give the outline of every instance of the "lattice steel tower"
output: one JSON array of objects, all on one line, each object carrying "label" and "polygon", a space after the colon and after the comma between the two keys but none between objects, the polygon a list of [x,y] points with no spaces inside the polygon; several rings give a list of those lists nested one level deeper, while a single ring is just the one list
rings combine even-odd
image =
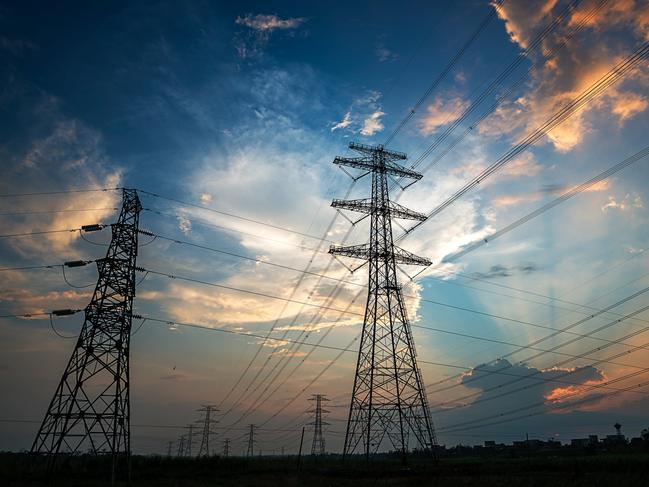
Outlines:
[{"label": "lattice steel tower", "polygon": [[112,454],[112,474],[114,478],[120,459],[130,459],[129,357],[133,299],[135,295],[135,277],[138,240],[139,215],[142,207],[135,189],[124,189],[122,207],[117,223],[112,225],[112,237],[105,258],[97,260],[99,276],[91,301],[85,309],[85,319],[72,354],[32,446],[32,452],[52,455],[52,463],[57,453],[79,453]]},{"label": "lattice steel tower", "polygon": [[210,445],[210,439],[214,433],[212,429],[212,425],[219,422],[211,417],[211,414],[219,411],[215,405],[203,405],[197,412],[203,412],[204,416],[202,421],[198,421],[203,424],[202,436],[198,456],[211,456]]},{"label": "lattice steel tower", "polygon": [[369,264],[369,284],[366,308],[348,420],[343,454],[364,453],[367,457],[387,446],[405,455],[412,445],[426,451],[433,451],[437,442],[420,371],[417,365],[415,348],[401,290],[396,274],[397,264],[429,266],[429,260],[412,254],[394,245],[392,231],[392,219],[426,220],[424,216],[389,200],[388,176],[418,180],[423,176],[400,165],[397,161],[407,159],[404,153],[387,150],[382,146],[370,146],[352,142],[348,147],[362,155],[354,158],[335,157],[334,164],[359,169],[372,177],[371,199],[333,200],[333,208],[362,212],[370,216],[370,240],[368,244],[342,247],[333,245],[329,250],[330,254],[365,259]]},{"label": "lattice steel tower", "polygon": [[249,431],[247,448],[246,457],[252,457],[254,454],[254,448],[256,440],[255,439],[254,435],[255,429],[255,425],[251,424],[249,426]]},{"label": "lattice steel tower", "polygon": [[311,455],[325,455],[325,441],[322,430],[322,425],[328,425],[329,423],[323,421],[322,417],[324,412],[325,413],[331,412],[322,408],[322,402],[330,401],[323,394],[313,394],[309,401],[315,401],[315,407],[308,412],[314,413],[314,421],[308,424],[314,426],[314,432],[311,451]]}]

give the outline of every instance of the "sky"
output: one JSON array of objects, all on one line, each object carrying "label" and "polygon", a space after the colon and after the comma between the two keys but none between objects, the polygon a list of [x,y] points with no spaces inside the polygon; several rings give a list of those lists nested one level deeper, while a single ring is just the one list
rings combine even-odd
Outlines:
[{"label": "sky", "polygon": [[[462,2],[127,2],[5,3],[0,6],[0,269],[103,257],[111,234],[67,232],[11,237],[5,235],[77,228],[84,224],[116,222],[122,197],[117,187],[138,188],[143,206],[140,227],[168,239],[140,237],[139,267],[226,287],[140,273],[134,310],[163,322],[134,320],[131,353],[132,446],[135,453],[163,453],[185,425],[198,420],[200,404],[219,404],[216,443],[230,437],[234,454],[244,452],[247,424],[260,424],[257,447],[264,453],[296,451],[302,426],[311,421],[311,393],[328,395],[327,451],[341,451],[356,355],[334,348],[357,348],[365,300],[366,269],[349,274],[354,262],[334,260],[325,252],[330,244],[367,242],[367,222],[353,225],[329,206],[333,198],[363,198],[371,192],[367,177],[356,182],[332,163],[335,156],[350,156],[349,141],[382,145],[404,152],[424,177],[405,191],[393,183],[392,199],[426,215],[498,161],[506,161],[494,172],[398,242],[401,247],[434,261],[428,269],[404,268],[400,276],[438,440],[448,446],[530,438],[559,439],[612,434],[615,421],[630,438],[646,427],[649,362],[645,287],[649,286],[647,211],[649,158],[643,157],[512,230],[508,226],[645,148],[649,123],[649,63],[641,57],[609,85],[596,85],[649,41],[649,3],[641,0],[580,1],[466,0]],[[46,318],[0,318],[0,450],[28,450],[74,345],[81,321],[79,314],[54,320],[56,335]],[[0,314],[23,314],[86,306],[98,272],[90,265],[62,273],[60,268],[0,271]],[[11,194],[109,187],[109,191],[29,196]],[[565,111],[594,85],[602,88],[570,112]],[[400,220],[393,230],[398,237],[412,224]],[[562,113],[568,114],[548,131],[545,124]],[[242,333],[267,334],[277,339],[265,341]],[[283,338],[331,347],[295,345]],[[197,324],[204,328],[171,325],[165,321]]]}]

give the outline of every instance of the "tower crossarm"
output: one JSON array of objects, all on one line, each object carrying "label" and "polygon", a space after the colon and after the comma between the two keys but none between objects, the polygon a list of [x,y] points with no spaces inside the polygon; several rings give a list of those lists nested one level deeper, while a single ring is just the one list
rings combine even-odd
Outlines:
[{"label": "tower crossarm", "polygon": [[422,214],[409,209],[393,201],[389,201],[387,206],[379,208],[375,208],[371,198],[367,198],[363,199],[347,200],[334,199],[331,206],[335,208],[370,214],[373,211],[380,211],[392,218],[406,219],[411,220],[422,221],[426,221],[426,216]]},{"label": "tower crossarm", "polygon": [[330,246],[329,252],[330,254],[366,260],[376,257],[380,259],[391,258],[393,257],[396,264],[429,266],[433,263],[428,259],[411,253],[394,245],[391,252],[387,250],[383,251],[378,250],[375,256],[371,251],[370,244],[360,244],[362,245],[344,246]]},{"label": "tower crossarm", "polygon": [[407,160],[407,155],[403,152],[385,149],[383,145],[374,146],[352,141],[350,142],[348,147],[352,150],[369,155],[373,155],[377,153],[382,154],[385,158],[393,160]]},{"label": "tower crossarm", "polygon": [[393,248],[394,257],[397,264],[410,265],[414,265],[429,266],[433,263],[429,259],[415,255],[395,245]]},{"label": "tower crossarm", "polygon": [[346,166],[372,172],[379,172],[395,176],[403,177],[418,180],[422,178],[421,174],[406,168],[395,162],[388,159],[369,157],[350,158],[337,156],[332,163],[341,166]]},{"label": "tower crossarm", "polygon": [[361,259],[368,260],[370,256],[370,244],[360,244],[362,245],[344,246],[330,246],[329,253],[333,255],[337,255]]}]

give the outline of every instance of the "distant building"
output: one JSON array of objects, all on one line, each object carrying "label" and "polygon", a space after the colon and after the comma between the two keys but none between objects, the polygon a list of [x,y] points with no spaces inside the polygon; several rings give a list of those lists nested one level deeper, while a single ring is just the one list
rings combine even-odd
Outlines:
[{"label": "distant building", "polygon": [[591,445],[591,443],[590,438],[576,438],[570,440],[570,445],[573,447],[587,447]]}]

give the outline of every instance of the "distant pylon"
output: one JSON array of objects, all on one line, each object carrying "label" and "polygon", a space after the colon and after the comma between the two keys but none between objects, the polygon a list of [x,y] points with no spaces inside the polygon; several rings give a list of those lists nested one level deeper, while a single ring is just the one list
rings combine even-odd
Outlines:
[{"label": "distant pylon", "polygon": [[127,469],[130,462],[130,427],[129,362],[133,299],[135,294],[135,278],[138,241],[139,216],[142,209],[136,190],[124,188],[122,207],[117,223],[112,225],[112,237],[105,258],[97,260],[99,276],[91,301],[85,309],[85,318],[73,352],[60,381],[32,446],[31,452],[51,455],[53,465],[55,456],[60,453],[79,453],[108,454],[112,456],[111,474],[114,481],[120,459],[126,460]]},{"label": "distant pylon", "polygon": [[210,447],[210,438],[214,433],[212,430],[211,425],[219,422],[211,418],[211,414],[219,410],[213,405],[202,405],[202,407],[197,411],[205,413],[202,421],[203,427],[202,434],[201,443],[198,456],[211,456]]},{"label": "distant pylon", "polygon": [[401,290],[396,274],[397,264],[429,266],[429,260],[412,254],[394,245],[392,231],[392,219],[407,219],[423,221],[426,217],[389,200],[387,176],[420,180],[422,175],[400,165],[396,161],[407,159],[405,154],[385,149],[382,145],[370,146],[352,142],[348,146],[362,157],[347,158],[335,157],[334,164],[359,169],[372,177],[371,198],[351,200],[333,200],[333,208],[362,212],[370,216],[370,241],[366,244],[342,247],[333,245],[329,250],[330,254],[364,259],[369,265],[369,281],[367,301],[344,446],[343,455],[363,453],[367,456],[387,446],[405,455],[409,449],[410,438],[420,449],[431,452],[437,444],[421,374],[416,362],[415,348]]},{"label": "distant pylon", "polygon": [[230,440],[229,438],[225,438],[223,446],[223,456],[225,457],[229,457],[230,453]]},{"label": "distant pylon", "polygon": [[176,456],[180,457],[184,456],[185,448],[185,436],[184,434],[179,437],[177,445],[177,454]]},{"label": "distant pylon", "polygon": [[193,435],[193,431],[194,425],[190,423],[187,427],[188,431],[186,443],[185,448],[185,456],[190,457],[192,457]]},{"label": "distant pylon", "polygon": [[254,440],[255,425],[251,424],[250,423],[249,428],[248,443],[246,456],[248,457],[252,457],[254,455],[254,451],[255,439]]},{"label": "distant pylon", "polygon": [[172,450],[174,442],[172,441],[168,441],[167,446],[167,457],[171,457],[172,453]]},{"label": "distant pylon", "polygon": [[323,425],[327,425],[330,423],[323,422],[322,417],[323,413],[329,413],[330,411],[322,408],[322,401],[329,401],[324,394],[313,394],[309,401],[315,401],[315,408],[309,411],[310,413],[314,413],[314,421],[308,424],[314,426],[314,431],[311,451],[311,455],[325,455],[325,439],[323,435],[322,428]]}]

